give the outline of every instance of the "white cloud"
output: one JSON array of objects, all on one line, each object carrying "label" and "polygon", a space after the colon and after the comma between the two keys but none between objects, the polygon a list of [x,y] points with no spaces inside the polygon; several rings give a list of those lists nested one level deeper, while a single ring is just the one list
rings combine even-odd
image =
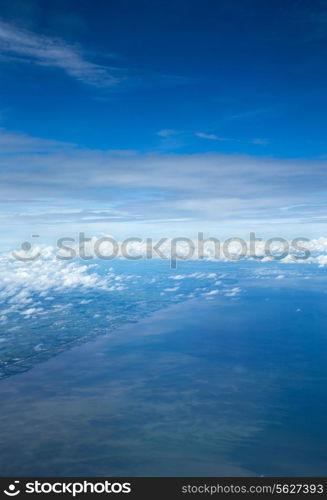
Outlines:
[{"label": "white cloud", "polygon": [[120,80],[105,67],[101,65],[91,62],[84,58],[79,49],[75,46],[68,44],[64,41],[59,39],[36,34],[29,31],[20,29],[10,24],[4,22],[0,22],[0,54],[3,57],[12,57],[21,62],[27,61],[32,62],[38,65],[52,67],[61,69],[74,78],[87,84],[98,87],[109,87],[117,84]]},{"label": "white cloud", "polygon": [[[292,228],[293,233],[307,234],[305,229],[311,231],[310,236],[319,235],[319,227],[313,228],[313,224],[322,226],[326,221],[326,161],[284,160],[235,155],[212,154],[179,154],[145,155],[89,149],[74,145],[7,132],[3,130],[0,134],[0,172],[1,224],[9,226],[18,225],[34,227],[38,223],[43,224],[43,228],[33,229],[33,233],[42,234],[45,226],[68,224],[79,224],[77,231],[89,225],[103,223],[102,231],[107,231],[105,224],[116,220],[118,229],[122,227],[123,222],[134,222],[132,234],[143,234],[149,230],[159,231],[160,222],[167,222],[167,229],[189,230],[188,234],[203,229],[208,233],[206,225],[215,224],[215,230],[210,234],[215,237],[224,223],[230,236],[246,230],[271,231],[276,235],[280,227]],[[139,229],[135,228],[139,220]]]},{"label": "white cloud", "polygon": [[[244,240],[244,249],[245,253],[240,255],[240,245],[238,241],[228,243],[228,252],[224,247],[224,240],[221,241],[219,253],[210,241],[203,244],[194,239],[175,241],[171,238],[167,238],[161,242],[153,240],[152,249],[158,244],[159,252],[153,251],[152,258],[157,259],[163,256],[167,260],[203,260],[227,262],[233,260],[255,260],[259,263],[276,262],[283,264],[289,263],[294,264],[313,263],[322,266],[327,265],[327,238],[320,238],[302,242],[303,248],[301,252],[293,245],[292,241],[288,242],[288,254],[283,259],[278,257],[286,250],[281,247],[279,241],[269,245],[269,254],[267,254],[266,243],[264,239],[255,243]],[[122,252],[122,241],[117,241],[118,249],[116,258],[126,258],[126,256],[140,258],[146,258],[149,252],[148,240],[140,238],[140,241],[129,241],[124,247],[124,252]],[[86,255],[96,259],[99,255],[99,250],[103,257],[112,257],[113,253],[112,236],[108,235],[109,240],[105,242],[105,237],[96,253],[95,246],[98,238],[94,236],[84,245],[84,251]],[[216,279],[224,278],[216,273],[195,272],[187,274],[178,274],[169,276],[172,280],[179,281],[187,279],[212,280],[217,286],[221,283]],[[286,277],[278,271],[274,279],[280,280]],[[60,250],[58,254],[62,257],[70,254]],[[79,256],[78,245],[71,245]],[[308,250],[311,254],[305,257],[304,250]],[[253,258],[254,254],[258,259]]]},{"label": "white cloud", "polygon": [[[131,277],[127,276],[125,281],[125,277],[118,280],[115,271],[110,271],[103,277],[96,272],[96,264],[82,265],[75,261],[68,262],[57,259],[53,248],[45,246],[42,250],[42,258],[26,263],[19,261],[8,255],[3,254],[0,258],[0,301],[6,308],[0,312],[4,318],[11,313],[18,312],[27,317],[42,313],[39,300],[53,300],[52,293],[64,294],[75,289],[86,292],[93,289],[111,292],[123,290]],[[55,305],[54,307],[63,307]]]},{"label": "white cloud", "polygon": [[[79,260],[65,261],[56,258],[55,248],[50,247],[44,247],[40,258],[34,261],[26,263],[17,260],[6,254],[0,255],[0,301],[2,308],[0,312],[0,321],[6,323],[11,314],[18,313],[23,317],[28,318],[44,314],[44,303],[54,310],[70,307],[70,304],[55,304],[55,297],[76,290],[86,295],[78,302],[86,305],[91,299],[87,296],[90,291],[100,290],[109,293],[114,293],[127,290],[134,286],[142,276],[117,274],[112,267],[104,274],[100,274],[96,263],[81,264]],[[215,272],[198,272],[182,274],[172,274],[166,277],[174,281],[174,286],[163,287],[163,292],[175,293],[193,280],[199,282],[199,288],[194,288],[194,292],[200,292],[205,297],[212,297],[220,293],[227,297],[237,297],[241,292],[241,288],[237,286],[231,287],[216,279],[223,279],[225,275],[219,275]],[[297,260],[293,254],[279,261],[280,267],[284,264],[315,265],[322,267],[327,265],[327,237],[317,240],[312,240],[307,244],[313,254],[306,260]],[[265,258],[257,262],[253,275],[253,279],[270,279],[283,280],[286,276],[291,278],[306,277],[307,271],[301,276],[298,266],[293,272],[285,267],[285,272],[281,273],[281,267],[277,268],[273,266],[269,269],[266,265],[273,259]],[[162,249],[163,253],[169,257],[170,242]],[[146,247],[141,245],[137,249],[137,253],[142,252],[146,255]],[[182,246],[178,248],[178,253],[183,256],[185,248]],[[215,261],[215,257],[212,253],[205,259]],[[85,253],[92,256],[92,244]],[[188,260],[198,260],[196,255]],[[101,252],[106,256],[106,247]],[[112,249],[108,247],[107,250],[110,255]],[[221,261],[229,260],[222,256]],[[259,269],[262,264],[264,269]],[[188,280],[184,285],[183,280]]]},{"label": "white cloud", "polygon": [[256,138],[252,140],[252,143],[258,145],[267,145],[271,142],[267,139],[261,138]]},{"label": "white cloud", "polygon": [[243,290],[239,287],[235,287],[223,294],[227,297],[235,297],[239,295],[242,291]]},{"label": "white cloud", "polygon": [[158,135],[160,137],[169,137],[173,135],[175,135],[178,133],[175,130],[171,129],[163,129],[159,131],[155,134]]},{"label": "white cloud", "polygon": [[198,131],[195,135],[200,138],[216,141],[229,141],[232,139],[224,138],[220,137],[215,134],[211,134],[199,132]]},{"label": "white cloud", "polygon": [[244,139],[231,138],[221,137],[215,134],[211,133],[206,133],[198,132],[194,134],[200,138],[215,141],[223,141],[221,142],[231,141],[239,143],[251,144],[264,146],[269,144],[270,142],[269,140],[264,138]]},{"label": "white cloud", "polygon": [[64,151],[68,148],[74,148],[75,144],[63,143],[55,140],[41,139],[36,137],[32,137],[22,133],[12,133],[7,131],[3,128],[0,128],[0,149],[1,155],[8,154],[6,153],[17,155],[24,153],[33,153],[37,154],[42,153],[57,153],[61,150]]}]

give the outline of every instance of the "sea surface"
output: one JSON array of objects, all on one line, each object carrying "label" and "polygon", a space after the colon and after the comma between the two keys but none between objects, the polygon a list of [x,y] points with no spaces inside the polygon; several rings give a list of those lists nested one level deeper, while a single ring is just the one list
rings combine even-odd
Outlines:
[{"label": "sea surface", "polygon": [[23,277],[32,271],[25,266],[2,271],[10,274],[9,285],[2,288],[2,323],[0,335],[1,378],[0,383],[0,469],[3,476],[325,476],[327,468],[327,321],[325,269],[310,264],[183,262],[173,272],[166,262],[129,262],[99,263],[94,267],[65,269],[50,261],[48,282]]}]

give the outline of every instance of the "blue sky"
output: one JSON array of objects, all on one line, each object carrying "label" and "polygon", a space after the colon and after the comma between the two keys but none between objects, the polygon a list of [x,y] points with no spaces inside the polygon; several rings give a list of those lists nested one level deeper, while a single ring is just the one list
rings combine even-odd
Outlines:
[{"label": "blue sky", "polygon": [[321,236],[325,233],[326,193],[326,96],[327,2],[296,0],[267,2],[247,0],[224,2],[218,0],[132,1],[82,1],[0,0],[0,168],[1,222],[6,229],[3,241],[10,244],[36,232],[48,239],[82,229],[95,234],[104,232],[120,236],[135,234],[192,234],[204,230],[221,237],[243,235],[253,229],[267,234]]}]

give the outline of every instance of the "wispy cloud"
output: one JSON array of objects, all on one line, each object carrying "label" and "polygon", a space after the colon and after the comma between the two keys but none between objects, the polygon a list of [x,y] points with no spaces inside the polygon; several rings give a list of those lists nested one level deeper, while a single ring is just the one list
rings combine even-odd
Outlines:
[{"label": "wispy cloud", "polygon": [[261,145],[267,145],[271,142],[267,139],[263,138],[256,138],[252,140],[253,145],[254,144]]},{"label": "wispy cloud", "polygon": [[10,24],[0,21],[0,55],[3,58],[15,58],[15,60],[32,62],[38,65],[51,67],[61,69],[73,78],[86,84],[101,88],[110,87],[116,85],[120,82],[120,78],[113,74],[114,70],[98,64],[91,62],[84,58],[78,47],[71,45],[60,39],[45,36],[36,34],[29,31],[20,29]]},{"label": "wispy cloud", "polygon": [[211,134],[199,132],[196,132],[195,135],[200,138],[216,141],[230,141],[234,139],[225,138],[218,136],[215,134]]},{"label": "wispy cloud", "polygon": [[0,128],[0,155],[9,154],[30,153],[40,153],[44,152],[48,153],[58,151],[61,149],[67,149],[67,146],[71,147],[75,144],[64,143],[54,140],[41,139],[29,136],[22,133],[15,133],[7,132],[4,128]]},{"label": "wispy cloud", "polygon": [[176,130],[170,129],[162,129],[156,133],[157,136],[162,137],[169,137],[177,134],[178,132]]},{"label": "wispy cloud", "polygon": [[269,108],[259,108],[257,109],[251,109],[238,112],[229,114],[225,116],[226,121],[227,120],[235,120],[251,118],[259,115],[263,115],[269,113],[271,113],[273,110]]},{"label": "wispy cloud", "polygon": [[196,132],[195,135],[200,138],[209,140],[214,141],[228,142],[229,141],[240,143],[259,145],[267,145],[271,142],[267,139],[263,138],[246,139],[230,138],[222,137],[212,133],[208,133]]}]

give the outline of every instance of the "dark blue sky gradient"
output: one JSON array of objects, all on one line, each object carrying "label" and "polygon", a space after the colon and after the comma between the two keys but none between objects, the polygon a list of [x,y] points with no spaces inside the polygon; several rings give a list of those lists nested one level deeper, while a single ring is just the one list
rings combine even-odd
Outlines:
[{"label": "dark blue sky gradient", "polygon": [[[0,1],[1,20],[39,35],[60,39],[79,48],[88,61],[110,67],[123,74],[122,82],[111,88],[93,88],[75,80],[59,69],[14,61],[2,61],[1,70],[0,104],[3,126],[37,136],[78,143],[94,148],[100,148],[175,151],[179,153],[212,151],[245,153],[281,157],[316,157],[327,153],[325,120],[326,96],[327,3],[322,1],[204,1],[184,0],[173,1],[35,1],[24,2]],[[162,129],[171,129],[177,132],[171,140],[161,140],[155,133]],[[229,140],[217,141],[195,137],[196,132],[216,135]]]}]

